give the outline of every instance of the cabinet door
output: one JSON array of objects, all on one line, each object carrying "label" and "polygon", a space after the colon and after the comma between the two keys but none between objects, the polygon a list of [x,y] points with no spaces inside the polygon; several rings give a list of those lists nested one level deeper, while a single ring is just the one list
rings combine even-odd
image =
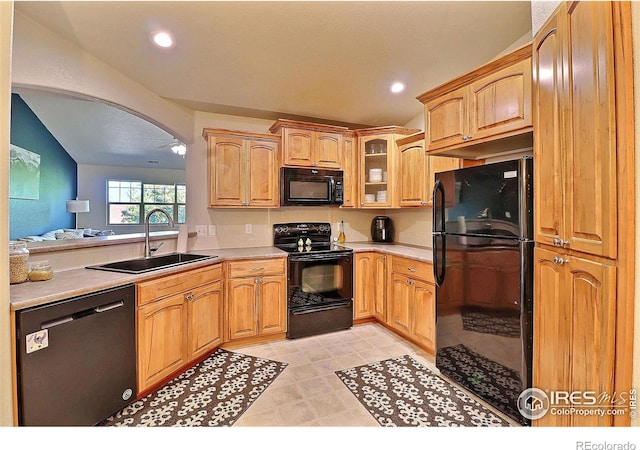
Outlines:
[{"label": "cabinet door", "polygon": [[[433,200],[432,196],[435,183],[435,173],[457,169],[461,167],[461,160],[458,158],[435,156],[428,156],[427,159],[428,169],[426,179],[427,184],[426,189],[426,201],[428,205],[433,205]],[[448,188],[446,192],[451,192]]]},{"label": "cabinet door", "polygon": [[375,254],[374,263],[375,263],[374,276],[374,314],[377,319],[386,322],[386,296],[387,274],[387,259],[385,255],[379,254]]},{"label": "cabinet door", "polygon": [[[571,391],[570,380],[570,362],[572,311],[570,293],[565,285],[564,268],[556,263],[553,258],[559,254],[536,246],[534,251],[533,352],[533,386],[548,392],[558,390]],[[568,426],[570,422],[570,417],[566,415],[559,415],[547,414],[533,424],[539,426]]]},{"label": "cabinet door", "polygon": [[138,341],[138,379],[139,391],[144,391],[182,367],[188,361],[187,338],[187,308],[182,294],[176,294],[138,309],[137,313]]},{"label": "cabinet door", "polygon": [[313,132],[308,130],[300,130],[288,128],[283,128],[282,137],[283,164],[291,166],[305,166],[310,167],[313,162]]},{"label": "cabinet door", "polygon": [[343,136],[343,156],[342,161],[344,177],[344,191],[342,207],[357,207],[358,201],[357,189],[358,187],[358,174],[357,141],[355,137],[348,136]]},{"label": "cabinet door", "polygon": [[274,275],[259,278],[258,299],[258,334],[261,335],[286,332],[286,321],[287,311],[286,298],[285,294],[286,288],[286,279],[284,275]]},{"label": "cabinet door", "polygon": [[222,313],[223,307],[222,286],[221,282],[217,282],[199,288],[185,294],[185,299],[188,305],[188,316],[189,320],[188,333],[188,346],[189,360],[193,360],[207,353],[222,342]]},{"label": "cabinet door", "polygon": [[564,226],[564,189],[562,168],[564,164],[563,153],[562,115],[563,81],[562,75],[563,39],[558,20],[559,14],[556,14],[536,35],[533,45],[533,122],[535,131],[534,148],[534,159],[536,167],[534,171],[534,212],[535,241],[551,245],[560,238]]},{"label": "cabinet door", "polygon": [[399,206],[424,206],[427,201],[426,185],[427,179],[427,165],[424,147],[424,140],[418,142],[404,145],[399,148],[399,166],[400,179],[399,186]]},{"label": "cabinet door", "polygon": [[462,143],[464,138],[467,134],[468,127],[467,114],[467,95],[468,89],[466,86],[439,97],[426,103],[425,108],[426,150],[433,150],[453,145]]},{"label": "cabinet door", "polygon": [[232,340],[242,338],[251,337],[257,335],[257,306],[256,302],[257,292],[257,284],[255,278],[242,278],[240,279],[230,279],[228,285],[226,309],[227,313],[229,339]]},{"label": "cabinet door", "polygon": [[387,301],[388,309],[388,325],[409,337],[411,333],[411,313],[410,302],[412,297],[413,289],[412,280],[407,277],[393,272],[391,279],[392,287],[391,286],[392,297]]},{"label": "cabinet door", "polygon": [[318,132],[314,132],[314,155],[313,166],[317,165],[318,167],[340,169],[342,157],[341,151],[342,145],[342,135],[337,133]]},{"label": "cabinet door", "polygon": [[565,97],[568,102],[565,112],[566,184],[565,207],[565,240],[569,240],[569,248],[591,254],[616,258],[617,241],[617,221],[616,170],[617,152],[615,118],[615,87],[613,53],[613,30],[611,2],[576,2],[569,5],[566,28],[567,40],[570,50],[564,54],[565,78]]},{"label": "cabinet door", "polygon": [[[615,267],[573,256],[569,259],[567,274],[566,298],[571,298],[573,309],[571,320],[571,351],[568,363],[570,370],[571,390],[581,392],[592,391],[598,393],[614,393],[615,318],[616,280],[616,271]],[[594,416],[572,415],[572,426],[612,426],[613,416]]]},{"label": "cabinet door", "polygon": [[494,136],[532,126],[531,111],[531,59],[529,58],[496,72],[470,84],[469,89],[469,129],[468,140],[474,140]]},{"label": "cabinet door", "polygon": [[414,286],[412,302],[413,302],[412,315],[413,320],[411,336],[419,343],[433,354],[435,354],[435,285],[420,280],[416,280]]},{"label": "cabinet door", "polygon": [[[394,166],[392,158],[396,147],[393,135],[389,134],[381,134],[368,136],[360,137],[359,141],[360,161],[360,206],[366,208],[380,208],[392,206],[393,192],[393,174]],[[371,169],[377,170],[382,175],[379,177],[371,178]],[[367,195],[372,196],[371,199],[367,199]],[[382,196],[386,193],[386,199]],[[387,178],[384,179],[385,173]]]},{"label": "cabinet door", "polygon": [[209,187],[210,191],[209,200],[210,206],[242,206],[246,201],[245,178],[246,160],[243,140],[235,138],[215,137],[209,137],[209,148],[210,180]]},{"label": "cabinet door", "polygon": [[354,307],[354,319],[361,319],[373,316],[374,312],[374,303],[376,292],[375,278],[375,253],[356,253],[355,258],[355,278]]},{"label": "cabinet door", "polygon": [[247,170],[248,176],[246,181],[248,189],[247,192],[247,198],[248,204],[252,206],[269,207],[277,207],[279,203],[278,162],[278,145],[276,142],[260,141],[248,141],[247,146],[248,166]]}]

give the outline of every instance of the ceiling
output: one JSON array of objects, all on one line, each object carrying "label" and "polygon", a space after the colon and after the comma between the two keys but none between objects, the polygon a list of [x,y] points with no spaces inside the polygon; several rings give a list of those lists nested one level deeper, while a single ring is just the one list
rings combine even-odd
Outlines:
[{"label": "ceiling", "polygon": [[[269,119],[287,118],[358,127],[406,124],[422,112],[422,106],[415,98],[422,93],[489,61],[531,31],[531,2],[385,1],[330,2],[218,1],[124,1],[35,2],[20,1],[15,3],[15,9],[73,42],[162,97],[195,110]],[[78,121],[72,126],[65,125],[65,119],[83,117],[82,123],[102,121],[104,130],[101,149],[103,161],[112,152],[110,146],[134,141],[140,162],[157,159],[151,155],[174,137],[154,126],[112,107],[68,98],[35,99],[38,95],[25,100],[74,158],[80,163],[88,163],[92,150],[73,151],[79,144],[69,136],[78,133]],[[170,49],[157,48],[149,37],[155,30],[166,30],[173,34],[176,44]],[[392,94],[388,88],[393,81],[403,81],[408,88],[400,94]]]}]

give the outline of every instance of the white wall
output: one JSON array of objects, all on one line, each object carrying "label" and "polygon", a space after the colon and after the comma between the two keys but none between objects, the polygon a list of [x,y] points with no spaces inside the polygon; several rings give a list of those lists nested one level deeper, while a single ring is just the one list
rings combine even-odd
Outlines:
[{"label": "white wall", "polygon": [[[77,213],[77,220],[79,228],[89,228],[101,230],[111,229],[117,234],[136,233],[144,231],[144,225],[111,225],[107,224],[106,191],[107,179],[136,180],[146,183],[163,183],[170,184],[186,182],[186,175],[184,170],[125,167],[114,166],[78,165],[78,195],[79,199],[90,201],[90,213]],[[158,229],[169,229],[165,226],[159,226]],[[198,185],[193,188],[199,189]]]}]

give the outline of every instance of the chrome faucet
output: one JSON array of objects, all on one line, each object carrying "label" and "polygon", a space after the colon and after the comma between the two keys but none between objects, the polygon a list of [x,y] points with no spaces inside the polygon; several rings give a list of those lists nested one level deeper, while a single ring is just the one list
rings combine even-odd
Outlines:
[{"label": "chrome faucet", "polygon": [[172,217],[164,210],[160,208],[154,208],[146,214],[145,223],[145,258],[150,258],[153,252],[157,251],[159,247],[163,244],[162,242],[156,247],[150,247],[150,216],[157,212],[162,213],[166,216],[169,222],[169,227],[174,227],[174,222]]}]

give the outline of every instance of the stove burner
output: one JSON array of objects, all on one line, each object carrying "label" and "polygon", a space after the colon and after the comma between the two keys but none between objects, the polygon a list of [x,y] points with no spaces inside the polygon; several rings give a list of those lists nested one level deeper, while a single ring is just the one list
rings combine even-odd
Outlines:
[{"label": "stove burner", "polygon": [[329,252],[341,253],[352,252],[349,248],[331,243],[331,225],[328,223],[288,223],[284,224],[274,224],[274,246],[289,253],[301,254],[318,253],[331,253]]}]

